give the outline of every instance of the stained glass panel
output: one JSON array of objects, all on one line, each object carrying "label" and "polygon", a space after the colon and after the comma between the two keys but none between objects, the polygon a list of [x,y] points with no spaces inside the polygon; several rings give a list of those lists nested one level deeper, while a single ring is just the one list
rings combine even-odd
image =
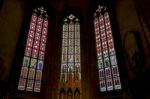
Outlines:
[{"label": "stained glass panel", "polygon": [[37,17],[37,15],[33,13],[31,21],[35,23],[36,23]]},{"label": "stained glass panel", "polygon": [[114,44],[113,40],[111,27],[109,15],[105,8],[101,6],[100,5],[94,14],[94,20],[95,34],[96,42],[97,56],[97,60],[99,72],[100,88],[100,90],[101,92],[114,90],[117,89],[121,89],[121,86],[119,74],[117,62],[117,57],[116,59]]},{"label": "stained glass panel", "polygon": [[28,47],[32,47],[33,41],[33,39],[29,38],[27,40],[27,45]]},{"label": "stained glass panel", "polygon": [[37,25],[38,23],[38,25],[42,25],[43,19],[42,17],[38,17]]},{"label": "stained glass panel", "polygon": [[38,59],[38,64],[37,68],[38,70],[42,70],[43,68],[43,61],[39,60]]},{"label": "stained glass panel", "polygon": [[21,76],[19,79],[18,90],[25,90],[26,79],[25,78],[21,78]]},{"label": "stained glass panel", "polygon": [[42,33],[43,35],[47,35],[47,28],[43,27],[42,29]]},{"label": "stained glass panel", "polygon": [[35,81],[34,90],[34,92],[40,92],[41,85],[41,81],[37,81],[39,80]]},{"label": "stained glass panel", "polygon": [[40,25],[42,24],[38,24],[36,28],[36,32],[41,33],[42,26]]},{"label": "stained glass panel", "polygon": [[46,36],[44,35],[42,35],[41,40],[43,43],[46,43]]},{"label": "stained glass panel", "polygon": [[25,55],[28,56],[32,55],[31,54],[31,47],[26,47],[25,51]]},{"label": "stained glass panel", "polygon": [[80,24],[78,23],[79,19],[75,18],[76,17],[71,14],[70,16],[69,16],[65,19],[64,20],[63,28],[62,39],[62,51],[61,68],[60,81],[63,82],[67,82],[80,81],[81,79],[80,62]]},{"label": "stained glass panel", "polygon": [[30,29],[34,31],[36,26],[36,24],[31,22],[30,27]]},{"label": "stained glass panel", "polygon": [[37,49],[33,49],[32,53],[32,57],[35,58],[37,58],[38,54],[38,50]]},{"label": "stained glass panel", "polygon": [[32,91],[33,89],[34,80],[28,80],[27,86],[26,89],[28,91]]},{"label": "stained glass panel", "polygon": [[24,55],[23,63],[23,67],[28,67],[29,66],[30,58],[25,56]]},{"label": "stained glass panel", "polygon": [[29,38],[33,38],[34,36],[34,31],[30,30],[28,36]]},{"label": "stained glass panel", "polygon": [[31,58],[30,68],[34,68],[35,69],[36,68],[37,60],[38,59],[35,59]]},{"label": "stained glass panel", "polygon": [[39,59],[43,60],[44,58],[44,52],[43,51],[39,51]]},{"label": "stained glass panel", "polygon": [[[43,63],[45,51],[46,39],[48,24],[48,16],[44,10],[43,7],[33,10],[36,11],[32,14],[31,19],[28,35],[28,36],[26,44],[25,52],[21,71],[19,80],[18,89],[19,90],[24,90],[29,91],[40,92],[41,81],[42,77]],[[29,65],[30,63],[30,67]]]},{"label": "stained glass panel", "polygon": [[36,80],[39,80],[40,81],[42,77],[42,71],[41,70],[37,70],[36,75]]},{"label": "stained glass panel", "polygon": [[48,27],[48,21],[49,20],[45,19],[43,25],[44,27]]}]

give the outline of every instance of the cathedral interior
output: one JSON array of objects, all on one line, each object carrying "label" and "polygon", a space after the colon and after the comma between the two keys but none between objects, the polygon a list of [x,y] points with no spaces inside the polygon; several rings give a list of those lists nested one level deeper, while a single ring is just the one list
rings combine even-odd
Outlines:
[{"label": "cathedral interior", "polygon": [[[150,99],[150,11],[149,13],[150,5],[150,0],[0,0],[0,99]],[[111,43],[114,46],[110,46]]]}]

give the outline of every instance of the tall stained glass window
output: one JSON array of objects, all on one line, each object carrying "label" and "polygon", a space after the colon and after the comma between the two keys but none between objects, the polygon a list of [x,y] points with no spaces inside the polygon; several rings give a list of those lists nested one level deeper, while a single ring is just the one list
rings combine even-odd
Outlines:
[{"label": "tall stained glass window", "polygon": [[114,42],[112,34],[112,30],[110,21],[110,17],[106,7],[100,6],[98,6],[98,8],[94,14],[94,20],[95,34],[96,40],[97,56],[97,60],[99,72],[99,77],[100,91],[102,92],[116,90],[121,89],[121,85],[119,73],[117,60],[116,56],[116,52],[114,46]]},{"label": "tall stained glass window", "polygon": [[60,81],[63,82],[79,82],[81,79],[81,66],[80,57],[81,59],[80,54],[80,28],[79,19],[74,16],[75,15],[70,14],[67,18],[65,18],[63,22],[63,26],[62,43],[62,50],[61,67],[61,72]]},{"label": "tall stained glass window", "polygon": [[28,32],[28,34],[26,44],[23,61],[20,75],[18,87],[18,90],[29,91],[40,92],[41,83],[42,75],[43,66],[44,60],[45,48],[47,35],[48,25],[48,16],[46,12],[43,7],[35,9],[34,9],[31,17],[30,26]]}]

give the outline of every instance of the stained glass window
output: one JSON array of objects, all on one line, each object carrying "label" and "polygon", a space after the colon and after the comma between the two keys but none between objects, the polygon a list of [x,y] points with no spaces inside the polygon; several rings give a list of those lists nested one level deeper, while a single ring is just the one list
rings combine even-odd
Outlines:
[{"label": "stained glass window", "polygon": [[48,25],[48,16],[46,12],[43,7],[39,7],[41,8],[34,9],[31,18],[30,25],[29,27],[27,40],[25,50],[22,67],[21,70],[18,87],[18,90],[27,91],[41,92],[40,91],[42,75],[43,65],[45,50],[46,41]]},{"label": "stained glass window", "polygon": [[116,90],[121,89],[120,75],[119,74],[118,65],[116,56],[116,52],[114,46],[114,42],[112,34],[112,30],[110,21],[110,17],[106,7],[100,6],[98,6],[98,8],[94,14],[94,23],[95,31],[96,43],[97,55],[97,59],[99,74],[99,79],[100,91],[102,92]]},{"label": "stained glass window", "polygon": [[77,18],[72,14],[71,14],[65,19],[64,20],[63,26],[62,41],[62,51],[61,68],[61,72],[60,81],[63,82],[79,82],[81,79],[81,66],[80,57],[81,59],[80,54],[80,28],[79,19]]}]

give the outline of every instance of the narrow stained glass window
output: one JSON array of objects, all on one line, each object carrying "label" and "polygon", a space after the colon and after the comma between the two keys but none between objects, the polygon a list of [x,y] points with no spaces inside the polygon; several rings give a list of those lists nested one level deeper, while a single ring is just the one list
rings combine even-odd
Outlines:
[{"label": "narrow stained glass window", "polygon": [[99,72],[99,77],[100,91],[102,92],[116,90],[121,89],[121,85],[119,72],[118,67],[116,55],[112,33],[111,25],[110,21],[110,17],[108,12],[106,8],[107,7],[99,6],[98,7],[98,8],[94,14],[94,22],[95,32],[96,42],[97,56],[97,60]]},{"label": "narrow stained glass window", "polygon": [[41,83],[42,75],[43,65],[45,50],[46,40],[47,36],[48,22],[48,16],[45,10],[44,10],[43,7],[35,9],[34,10],[31,17],[30,26],[29,28],[27,40],[25,50],[22,67],[21,70],[20,78],[19,79],[18,90],[29,91],[40,92]]},{"label": "narrow stained glass window", "polygon": [[74,16],[75,15],[70,14],[66,19],[64,19],[63,27],[62,42],[62,51],[61,68],[61,76],[60,81],[63,82],[79,82],[81,79],[81,68],[80,57],[81,59],[80,54],[80,28],[79,19]]}]

